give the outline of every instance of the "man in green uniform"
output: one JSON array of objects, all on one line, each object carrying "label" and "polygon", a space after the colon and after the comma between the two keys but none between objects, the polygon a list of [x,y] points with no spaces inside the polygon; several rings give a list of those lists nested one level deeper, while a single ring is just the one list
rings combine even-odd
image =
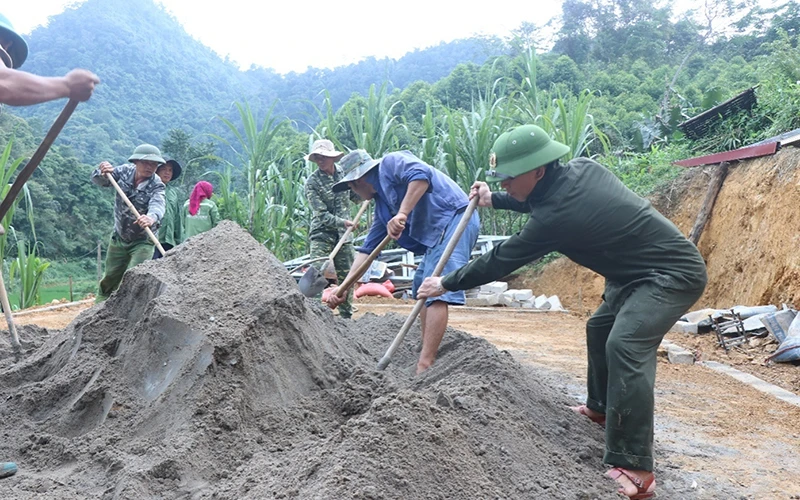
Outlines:
[{"label": "man in green uniform", "polygon": [[[62,77],[41,77],[18,69],[27,60],[28,48],[26,41],[16,32],[11,23],[4,15],[0,14],[0,104],[15,106],[24,106],[42,103],[63,98],[75,99],[82,102],[88,100],[92,95],[95,85],[99,83],[99,78],[88,70],[74,69]],[[14,462],[0,462],[0,479],[15,475],[18,469]],[[0,235],[5,230],[0,224]]]},{"label": "man in green uniform", "polygon": [[[180,177],[182,170],[181,165],[175,160],[168,160],[156,170],[156,174],[165,185],[165,212],[159,227],[158,234],[158,238],[163,248],[167,251],[181,243],[183,238],[182,233],[183,224],[181,218],[183,203],[181,199],[181,193],[180,189],[174,181]],[[153,255],[153,260],[162,257],[161,252],[156,248]]]},{"label": "man in green uniform", "polygon": [[449,290],[465,290],[500,278],[550,252],[557,251],[606,278],[603,302],[587,323],[588,373],[588,397],[586,404],[572,409],[606,426],[606,449],[604,461],[615,467],[607,474],[620,483],[620,493],[637,498],[650,498],[655,488],[653,469],[653,433],[654,387],[657,349],[665,333],[701,297],[707,279],[704,261],[696,247],[667,219],[654,209],[649,202],[629,190],[606,168],[588,158],[576,158],[562,165],[557,160],[569,152],[568,146],[550,139],[540,127],[524,125],[501,135],[494,144],[487,180],[500,182],[506,193],[492,193],[486,183],[475,182],[470,196],[479,196],[479,206],[529,213],[530,218],[521,231],[471,263],[441,278],[427,278],[417,295],[421,297],[436,296]]},{"label": "man in green uniform", "polygon": [[107,253],[105,275],[100,283],[97,302],[104,301],[118,287],[126,270],[153,257],[154,245],[145,232],[145,228],[150,227],[157,228],[165,212],[164,184],[155,172],[159,165],[165,163],[158,148],[147,143],[137,147],[129,159],[130,163],[115,167],[104,161],[92,172],[91,181],[104,188],[112,185],[105,175],[110,173],[140,215],[137,219],[120,196],[116,194],[114,214],[115,222]]},{"label": "man in green uniform", "polygon": [[[319,168],[309,175],[305,185],[305,193],[312,211],[311,226],[309,232],[310,258],[328,257],[347,229],[353,226],[349,213],[348,197],[354,201],[360,201],[353,191],[333,193],[333,185],[340,181],[344,175],[335,163],[345,154],[338,152],[330,140],[321,139],[314,142],[310,153],[304,158],[317,164]],[[351,236],[336,254],[333,261],[339,283],[344,280],[353,263],[354,253]],[[341,318],[350,318],[352,314],[352,291],[349,291],[345,300],[339,308]],[[324,261],[313,264],[320,269]]]}]

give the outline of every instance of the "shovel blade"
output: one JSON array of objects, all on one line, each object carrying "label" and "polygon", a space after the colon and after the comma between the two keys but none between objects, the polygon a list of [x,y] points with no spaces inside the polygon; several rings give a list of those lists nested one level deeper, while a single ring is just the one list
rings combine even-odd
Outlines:
[{"label": "shovel blade", "polygon": [[327,279],[314,267],[311,265],[298,282],[298,287],[305,297],[313,298],[322,292],[328,285]]},{"label": "shovel blade", "polygon": [[325,261],[321,268],[321,274],[326,280],[333,281],[337,280],[336,270],[333,261],[329,259]]}]

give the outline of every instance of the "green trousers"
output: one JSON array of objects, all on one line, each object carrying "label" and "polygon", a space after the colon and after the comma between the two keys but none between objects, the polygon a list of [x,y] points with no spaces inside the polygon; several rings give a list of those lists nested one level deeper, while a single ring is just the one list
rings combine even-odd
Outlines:
[{"label": "green trousers", "polygon": [[139,240],[133,242],[127,243],[123,241],[114,233],[110,238],[105,266],[105,274],[100,283],[96,302],[101,302],[107,299],[118,287],[126,270],[152,258],[154,250],[154,245],[149,239]]},{"label": "green trousers", "polygon": [[706,280],[692,284],[681,283],[673,277],[660,275],[644,281],[614,307],[615,301],[604,301],[587,323],[588,379],[588,398],[586,404],[592,410],[606,414],[606,440],[605,463],[626,469],[653,470],[654,392],[658,348],[663,337],[676,322],[701,297]]},{"label": "green trousers", "polygon": [[[352,243],[345,243],[334,258],[334,265],[336,269],[336,273],[339,283],[343,282],[352,266],[354,258],[354,249]],[[310,240],[310,258],[314,258],[327,256],[332,252],[338,241]],[[352,315],[352,287],[346,296],[345,300],[339,307],[340,316],[344,318],[350,318]],[[325,262],[324,260],[313,264],[317,269],[321,269]]]}]

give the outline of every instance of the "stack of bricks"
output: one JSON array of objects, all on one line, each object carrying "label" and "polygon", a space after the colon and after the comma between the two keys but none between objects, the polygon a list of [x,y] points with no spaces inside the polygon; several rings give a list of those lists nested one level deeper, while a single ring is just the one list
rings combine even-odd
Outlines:
[{"label": "stack of bricks", "polygon": [[533,291],[529,289],[508,289],[508,284],[505,282],[496,281],[481,286],[480,288],[468,290],[466,293],[467,299],[467,306],[475,307],[504,306],[516,308],[560,311],[564,310],[557,296],[546,297],[546,295],[534,296]]}]

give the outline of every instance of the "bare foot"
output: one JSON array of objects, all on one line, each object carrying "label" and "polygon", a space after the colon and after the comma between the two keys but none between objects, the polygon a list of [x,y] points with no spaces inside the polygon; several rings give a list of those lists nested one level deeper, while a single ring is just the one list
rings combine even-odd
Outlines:
[{"label": "bare foot", "polygon": [[605,474],[615,480],[619,485],[618,493],[634,499],[642,499],[651,498],[654,494],[656,484],[653,472],[642,470],[632,470],[620,468],[613,468]]}]

